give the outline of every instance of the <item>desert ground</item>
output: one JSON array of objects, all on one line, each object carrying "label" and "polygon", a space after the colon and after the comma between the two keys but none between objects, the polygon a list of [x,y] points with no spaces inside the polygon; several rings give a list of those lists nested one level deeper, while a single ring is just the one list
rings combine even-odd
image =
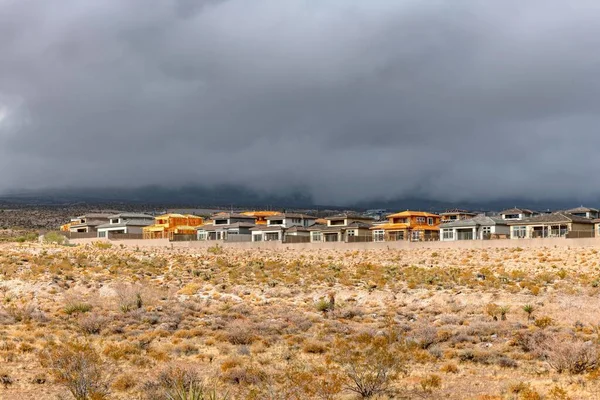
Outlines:
[{"label": "desert ground", "polygon": [[155,249],[120,246],[103,243],[76,246],[1,242],[0,248],[0,399],[344,399],[367,398],[394,399],[600,399],[600,314],[600,254],[595,248],[548,248],[539,249],[334,251],[330,250],[244,250],[219,247],[204,249]]}]

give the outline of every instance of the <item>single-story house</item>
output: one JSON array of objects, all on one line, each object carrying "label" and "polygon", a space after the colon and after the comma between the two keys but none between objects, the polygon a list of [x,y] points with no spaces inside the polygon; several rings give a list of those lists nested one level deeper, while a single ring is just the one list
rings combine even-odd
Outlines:
[{"label": "single-story house", "polygon": [[469,240],[482,240],[494,238],[508,238],[510,235],[510,229],[507,221],[499,217],[489,217],[482,214],[472,218],[459,220],[443,223],[440,226],[440,241],[446,241]]},{"label": "single-story house", "polygon": [[533,238],[564,237],[594,237],[594,223],[591,219],[573,215],[565,212],[555,212],[548,214],[542,214],[518,221],[509,221],[508,224],[511,228],[510,239]]}]

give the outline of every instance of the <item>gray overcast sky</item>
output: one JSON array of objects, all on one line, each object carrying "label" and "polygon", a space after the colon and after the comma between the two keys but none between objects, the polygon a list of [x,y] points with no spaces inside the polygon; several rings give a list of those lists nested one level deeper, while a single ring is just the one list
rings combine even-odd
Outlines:
[{"label": "gray overcast sky", "polygon": [[600,194],[600,23],[600,1],[508,0],[503,1],[461,0],[161,0],[0,0],[0,192],[23,188],[75,186],[239,183],[267,191],[306,188],[319,202],[342,203],[378,197],[422,196],[446,200],[491,200],[518,196],[532,199],[597,198]]}]

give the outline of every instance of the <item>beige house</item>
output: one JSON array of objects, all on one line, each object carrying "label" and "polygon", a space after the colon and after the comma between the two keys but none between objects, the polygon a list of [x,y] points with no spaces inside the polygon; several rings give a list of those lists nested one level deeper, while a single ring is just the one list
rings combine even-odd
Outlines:
[{"label": "beige house", "polygon": [[536,238],[545,238],[568,237],[572,238],[583,237],[594,237],[594,221],[588,218],[577,216],[564,212],[557,212],[549,214],[543,214],[519,220],[507,222],[510,227],[510,235],[511,239]]},{"label": "beige house", "polygon": [[373,218],[351,213],[344,213],[324,218],[327,222],[326,225],[315,225],[308,228],[311,242],[349,242],[372,241],[370,229],[372,226]]}]

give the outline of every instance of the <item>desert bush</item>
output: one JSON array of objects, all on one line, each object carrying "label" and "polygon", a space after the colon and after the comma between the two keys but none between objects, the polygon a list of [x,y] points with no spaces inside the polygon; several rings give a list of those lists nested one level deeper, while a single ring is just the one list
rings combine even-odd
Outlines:
[{"label": "desert bush", "polygon": [[7,370],[0,370],[0,385],[1,383],[5,390],[6,389],[11,385],[13,384],[14,380]]},{"label": "desert bush", "polygon": [[430,393],[435,389],[441,387],[442,380],[440,376],[438,375],[432,374],[425,377],[420,380],[420,385],[424,392],[429,393]]},{"label": "desert bush", "polygon": [[539,328],[543,329],[549,326],[553,325],[554,322],[553,319],[547,316],[543,316],[545,317],[536,318],[534,322],[534,325]]},{"label": "desert bush", "polygon": [[78,321],[78,324],[80,329],[83,333],[92,335],[95,334],[99,334],[102,330],[108,321],[108,319],[104,317],[97,314],[93,314],[85,317],[81,317]]},{"label": "desert bush", "polygon": [[391,382],[403,371],[404,363],[404,349],[400,347],[398,343],[390,343],[383,337],[374,336],[367,334],[363,334],[353,340],[337,339],[334,345],[334,359],[341,367],[346,376],[345,388],[359,395],[363,398],[369,398],[374,396],[391,392]]},{"label": "desert bush", "polygon": [[47,232],[43,237],[43,241],[46,243],[57,244],[61,245],[66,243],[66,237],[63,235],[57,232]]},{"label": "desert bush", "polygon": [[328,348],[327,345],[324,344],[315,340],[307,340],[304,344],[302,349],[305,353],[318,354],[322,354],[326,352]]},{"label": "desert bush", "polygon": [[202,379],[196,371],[190,368],[174,367],[168,367],[159,373],[157,378],[144,384],[142,390],[145,399],[152,400],[224,400],[228,399],[228,393],[220,394],[216,384],[212,384]]},{"label": "desert bush", "polygon": [[92,307],[92,305],[88,303],[80,302],[73,302],[66,304],[63,310],[67,315],[71,315],[77,313],[85,313],[91,311]]},{"label": "desert bush", "polygon": [[225,329],[225,334],[226,340],[235,345],[247,345],[251,344],[254,340],[254,334],[252,325],[250,323],[241,321],[236,321],[227,325]]},{"label": "desert bush", "polygon": [[440,371],[446,373],[458,373],[459,369],[457,365],[453,363],[446,363],[440,367]]},{"label": "desert bush", "polygon": [[109,382],[107,378],[106,368],[97,352],[93,348],[90,344],[81,342],[72,342],[72,343],[61,345],[53,345],[45,349],[40,355],[40,361],[43,367],[47,368],[54,377],[58,383],[66,387],[76,400],[99,400],[107,398],[109,391]]},{"label": "desert bush", "polygon": [[126,391],[130,390],[136,386],[137,382],[136,378],[133,375],[129,374],[123,374],[116,378],[112,385],[112,388],[118,391]]},{"label": "desert bush", "polygon": [[552,337],[543,344],[543,351],[546,360],[551,367],[559,373],[566,372],[573,374],[580,374],[591,371],[597,367],[599,358],[598,349],[591,343],[576,339],[572,339]]}]

